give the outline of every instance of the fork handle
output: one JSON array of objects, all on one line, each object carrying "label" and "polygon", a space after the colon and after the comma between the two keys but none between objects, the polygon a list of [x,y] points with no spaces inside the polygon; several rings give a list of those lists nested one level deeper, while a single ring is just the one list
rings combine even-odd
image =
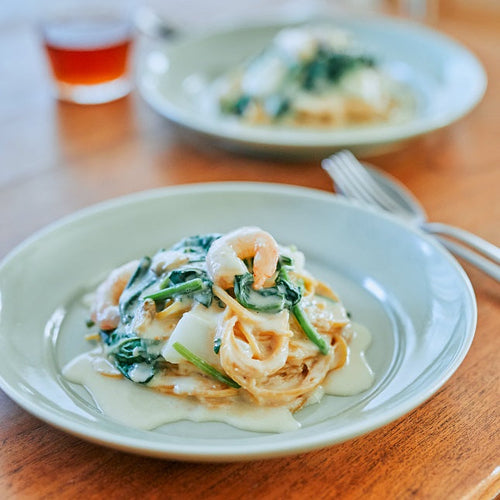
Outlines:
[{"label": "fork handle", "polygon": [[460,257],[484,272],[486,274],[490,276],[498,282],[500,282],[500,266],[468,248],[460,244],[456,243],[445,237],[436,234],[436,239],[451,252]]},{"label": "fork handle", "polygon": [[[421,227],[427,232],[432,234],[451,252],[472,264],[495,279],[496,281],[500,282],[500,249],[493,244],[465,230],[456,227],[441,223],[424,223]],[[457,241],[449,239],[452,238]],[[460,243],[466,244],[466,246]]]},{"label": "fork handle", "polygon": [[442,223],[423,223],[422,228],[426,231],[438,235],[442,235],[453,238],[459,242],[464,243],[489,259],[495,263],[500,265],[500,248],[476,235],[462,229]]}]

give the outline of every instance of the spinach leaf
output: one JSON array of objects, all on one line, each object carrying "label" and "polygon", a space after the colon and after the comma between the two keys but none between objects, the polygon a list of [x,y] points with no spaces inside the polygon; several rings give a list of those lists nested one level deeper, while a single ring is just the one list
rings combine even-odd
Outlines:
[{"label": "spinach leaf", "polygon": [[219,352],[221,347],[222,341],[220,337],[218,337],[214,339],[214,343],[213,348],[215,354],[219,354]]},{"label": "spinach leaf", "polygon": [[134,318],[134,310],[138,304],[138,300],[141,293],[150,286],[157,280],[157,276],[152,272],[150,271],[151,259],[146,256],[141,259],[135,272],[131,277],[119,299],[119,310],[122,323],[127,324]]},{"label": "spinach leaf", "polygon": [[285,271],[285,268],[291,266],[292,262],[291,258],[284,256],[280,256],[278,263],[278,274],[273,287],[262,288],[257,290],[253,288],[254,279],[252,273],[246,273],[235,277],[234,282],[234,290],[235,296],[239,303],[248,309],[270,313],[278,313],[285,308],[290,309],[301,300],[302,294],[299,287],[292,283]]},{"label": "spinach leaf", "polygon": [[181,250],[187,253],[197,253],[205,255],[214,241],[222,236],[221,234],[214,233],[212,234],[200,235],[196,235],[185,238],[180,241],[172,246],[172,250]]},{"label": "spinach leaf", "polygon": [[335,83],[339,81],[348,71],[361,66],[372,67],[375,63],[374,59],[366,55],[343,52],[336,52],[320,47],[315,57],[304,65],[301,70],[300,80],[303,88],[307,90],[317,90],[323,84],[328,82]]},{"label": "spinach leaf", "polygon": [[199,278],[203,280],[203,281],[207,281],[208,279],[207,273],[202,269],[190,266],[185,266],[180,268],[172,270],[168,275],[168,277],[171,283],[176,285],[194,279]]},{"label": "spinach leaf", "polygon": [[159,353],[154,353],[148,350],[156,341],[145,339],[141,339],[133,334],[129,334],[122,331],[116,330],[112,333],[107,335],[103,340],[109,347],[108,354],[117,369],[127,378],[137,383],[148,383],[154,375],[156,371],[157,362],[161,359]]},{"label": "spinach leaf", "polygon": [[246,273],[242,275],[235,276],[234,281],[234,289],[235,297],[242,306],[248,309],[269,313],[278,313],[284,309],[285,305],[284,297],[276,285],[272,287],[262,288],[257,290],[253,288],[254,278],[251,273]]},{"label": "spinach leaf", "polygon": [[193,266],[187,265],[171,271],[168,275],[169,284],[180,285],[196,279],[201,280],[202,286],[201,288],[192,292],[190,296],[195,300],[205,306],[210,308],[213,298],[212,286],[213,284],[205,270]]},{"label": "spinach leaf", "polygon": [[236,99],[231,99],[221,100],[220,104],[221,106],[221,110],[225,113],[230,114],[234,114],[240,117],[244,113],[246,108],[247,108],[251,101],[251,97],[247,95],[243,94]]},{"label": "spinach leaf", "polygon": [[187,265],[177,269],[172,270],[162,282],[163,288],[156,292],[145,297],[153,300],[156,302],[168,299],[174,297],[185,297],[193,299],[207,307],[211,305],[213,299],[212,282],[209,278],[207,272],[199,268]]},{"label": "spinach leaf", "polygon": [[264,107],[266,111],[270,116],[274,118],[278,118],[282,116],[288,112],[290,108],[290,101],[288,97],[277,95],[270,95],[264,102]]}]

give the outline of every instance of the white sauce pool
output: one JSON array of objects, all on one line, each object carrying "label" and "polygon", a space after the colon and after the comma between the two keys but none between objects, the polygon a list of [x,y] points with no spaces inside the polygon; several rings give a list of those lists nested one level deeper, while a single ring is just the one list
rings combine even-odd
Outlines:
[{"label": "white sauce pool", "polygon": [[374,375],[365,358],[364,352],[369,346],[371,342],[371,335],[368,329],[359,324],[355,324],[353,330],[353,336],[349,345],[347,361],[343,367],[330,373],[326,378],[323,384],[326,393],[331,395],[342,396],[348,396],[357,394],[371,387],[374,379]]},{"label": "white sauce pool", "polygon": [[[78,356],[63,368],[63,375],[71,382],[82,385],[90,392],[101,411],[108,416],[128,426],[147,430],[156,428],[164,424],[181,420],[189,420],[197,422],[217,421],[226,423],[238,428],[258,432],[285,432],[300,428],[300,423],[296,420],[288,409],[277,407],[272,408],[255,406],[247,403],[235,403],[215,408],[208,408],[193,399],[176,397],[159,393],[149,388],[137,385],[126,379],[100,375],[96,368],[103,360],[100,349]],[[350,345],[347,362],[342,368],[331,373],[325,381],[323,388],[325,393],[335,395],[353,395],[369,388],[373,382],[373,374],[364,357],[364,350],[369,346],[371,339],[370,331],[356,324]]]}]

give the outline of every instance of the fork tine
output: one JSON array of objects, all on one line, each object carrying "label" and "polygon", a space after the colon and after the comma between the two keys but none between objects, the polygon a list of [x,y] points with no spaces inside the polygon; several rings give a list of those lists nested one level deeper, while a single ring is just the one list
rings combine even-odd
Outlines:
[{"label": "fork tine", "polygon": [[340,158],[351,177],[351,182],[356,182],[360,189],[366,190],[372,200],[386,210],[393,212],[400,213],[402,212],[400,205],[391,198],[379,185],[372,177],[370,173],[365,168],[350,151],[344,150],[341,155]]},{"label": "fork tine", "polygon": [[[356,197],[372,204],[380,205],[378,198],[368,189],[366,189],[366,183],[362,177],[357,175],[351,166],[351,161],[342,154],[340,154],[332,159],[336,168],[336,172],[338,173],[342,172],[342,176],[344,187],[348,187]],[[387,209],[383,205],[382,208]]]},{"label": "fork tine", "polygon": [[348,197],[351,197],[370,204],[378,205],[377,200],[373,198],[370,192],[360,185],[358,181],[354,182],[351,175],[349,165],[344,162],[342,156],[335,156],[335,155],[323,161],[323,168],[329,172],[333,180],[335,185],[341,193]]},{"label": "fork tine", "polygon": [[323,164],[323,167],[330,173],[338,192],[348,197],[353,198],[372,204],[374,203],[372,199],[364,189],[360,189],[358,185],[350,179],[350,177],[343,164],[330,159],[326,159]]},{"label": "fork tine", "polygon": [[346,182],[343,171],[343,168],[339,165],[331,157],[323,160],[322,165],[323,169],[327,171],[331,178],[335,187],[336,191],[340,194],[347,196],[356,196],[352,189],[352,185],[350,182]]},{"label": "fork tine", "polygon": [[331,174],[334,179],[340,175],[341,179],[342,189],[345,193],[350,192],[352,196],[377,205],[387,211],[403,214],[404,210],[382,189],[365,168],[350,151],[343,150],[331,156],[325,167]]}]

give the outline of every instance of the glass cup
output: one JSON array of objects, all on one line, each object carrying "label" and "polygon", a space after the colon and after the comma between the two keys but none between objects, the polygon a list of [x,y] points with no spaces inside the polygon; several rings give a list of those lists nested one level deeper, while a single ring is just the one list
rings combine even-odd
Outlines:
[{"label": "glass cup", "polygon": [[133,26],[132,22],[133,4],[127,0],[63,0],[50,4],[40,23],[42,37],[53,77],[56,96],[62,100],[83,104],[98,104],[118,99],[128,94],[133,86],[129,66],[131,49],[133,38]]}]

